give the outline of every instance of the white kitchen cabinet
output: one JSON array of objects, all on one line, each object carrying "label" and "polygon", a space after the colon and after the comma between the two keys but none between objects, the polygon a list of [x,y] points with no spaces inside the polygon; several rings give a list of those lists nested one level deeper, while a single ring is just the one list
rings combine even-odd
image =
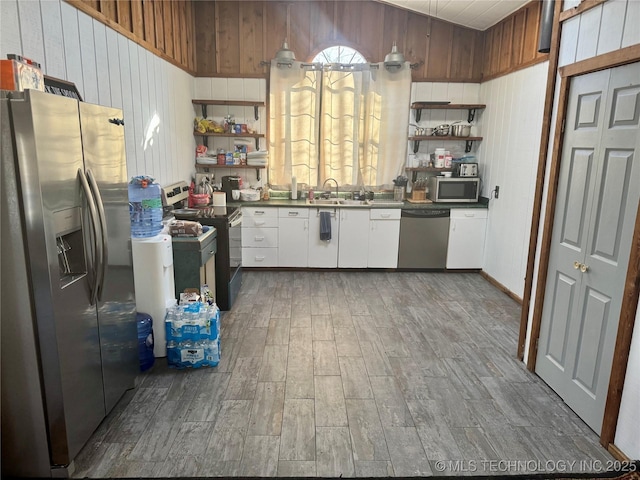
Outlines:
[{"label": "white kitchen cabinet", "polygon": [[[338,260],[339,228],[339,224],[338,215],[339,209],[331,207],[332,208],[309,208],[309,235],[308,266],[319,268],[337,268]],[[331,218],[331,225],[332,237],[330,241],[326,241],[320,240],[320,212],[325,211],[330,212]]]},{"label": "white kitchen cabinet", "polygon": [[367,266],[370,268],[397,268],[401,210],[399,209],[372,209],[368,212],[370,217],[369,224],[369,235],[367,255]]},{"label": "white kitchen cabinet", "polygon": [[486,209],[456,209],[451,209],[448,247],[446,265],[446,269],[478,269],[483,267],[485,239],[487,216],[488,213]]},{"label": "white kitchen cabinet", "polygon": [[355,209],[343,208],[339,210],[339,238],[338,245],[339,249],[338,256],[338,267],[343,268],[366,268],[368,259],[369,217],[369,209]]},{"label": "white kitchen cabinet", "polygon": [[242,265],[248,267],[274,267],[278,266],[278,213],[276,208],[244,207],[242,209],[243,216],[242,225]]},{"label": "white kitchen cabinet", "polygon": [[308,267],[309,236],[309,208],[278,208],[278,266],[283,267]]}]

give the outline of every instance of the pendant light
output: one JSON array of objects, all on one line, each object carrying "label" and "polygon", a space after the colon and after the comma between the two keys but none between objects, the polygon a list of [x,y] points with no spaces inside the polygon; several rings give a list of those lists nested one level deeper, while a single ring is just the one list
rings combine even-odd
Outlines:
[{"label": "pendant light", "polygon": [[399,70],[404,65],[405,59],[403,54],[397,50],[396,42],[394,42],[390,53],[385,56],[384,65],[387,70],[391,72]]},{"label": "pendant light", "polygon": [[281,48],[276,52],[275,59],[278,66],[287,66],[291,68],[295,60],[295,56],[294,51],[290,50],[286,39],[285,39]]}]

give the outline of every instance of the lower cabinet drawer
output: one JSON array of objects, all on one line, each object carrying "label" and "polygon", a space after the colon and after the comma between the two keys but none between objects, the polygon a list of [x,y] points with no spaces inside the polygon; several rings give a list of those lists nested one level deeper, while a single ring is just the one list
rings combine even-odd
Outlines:
[{"label": "lower cabinet drawer", "polygon": [[370,220],[399,220],[401,217],[401,209],[398,208],[394,209],[370,209]]},{"label": "lower cabinet drawer", "polygon": [[484,219],[488,218],[488,210],[481,208],[473,208],[469,209],[461,208],[451,208],[450,213],[450,218],[453,219],[457,218],[461,219],[470,218],[477,218]]},{"label": "lower cabinet drawer", "polygon": [[278,227],[278,209],[276,208],[242,207],[243,218],[242,222],[243,228],[248,227]]},{"label": "lower cabinet drawer", "polygon": [[278,258],[278,248],[246,248],[242,248],[242,265],[246,267],[273,267],[277,266]]},{"label": "lower cabinet drawer", "polygon": [[242,246],[245,247],[268,248],[276,248],[278,245],[278,228],[242,228]]}]

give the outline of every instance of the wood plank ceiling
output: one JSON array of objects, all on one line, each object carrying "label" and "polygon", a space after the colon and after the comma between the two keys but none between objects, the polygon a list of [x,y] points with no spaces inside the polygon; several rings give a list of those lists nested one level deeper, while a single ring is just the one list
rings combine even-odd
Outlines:
[{"label": "wood plank ceiling", "polygon": [[463,26],[484,31],[519,9],[531,0],[410,0],[379,0],[386,3],[407,9],[412,11],[444,20]]}]

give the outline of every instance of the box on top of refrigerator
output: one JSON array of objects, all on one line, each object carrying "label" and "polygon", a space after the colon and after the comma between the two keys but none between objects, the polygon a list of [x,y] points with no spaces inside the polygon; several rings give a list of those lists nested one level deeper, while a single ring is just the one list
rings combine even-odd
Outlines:
[{"label": "box on top of refrigerator", "polygon": [[29,89],[44,91],[44,78],[39,64],[29,59],[17,55],[9,54],[7,60],[0,60],[0,89],[5,90],[22,91]]}]

